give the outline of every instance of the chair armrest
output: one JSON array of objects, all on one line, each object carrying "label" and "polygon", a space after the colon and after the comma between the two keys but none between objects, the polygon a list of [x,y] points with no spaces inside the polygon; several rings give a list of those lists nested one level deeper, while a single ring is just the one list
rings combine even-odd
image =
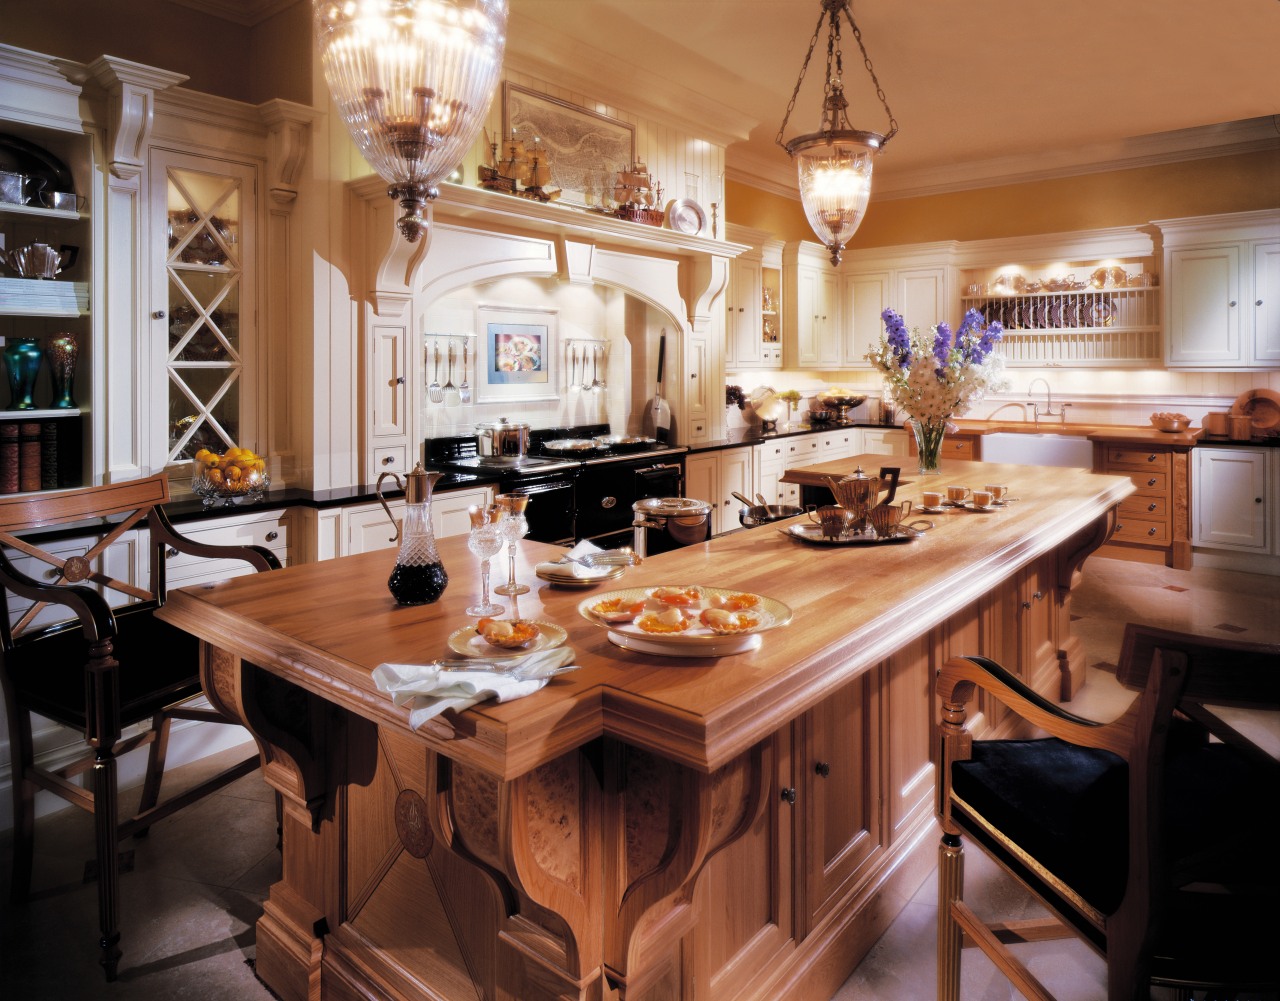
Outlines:
[{"label": "chair armrest", "polygon": [[259,572],[281,568],[280,560],[269,549],[256,545],[211,545],[197,542],[186,537],[175,528],[162,508],[157,507],[152,510],[155,517],[149,527],[153,536],[182,553],[208,559],[234,559],[249,563]]},{"label": "chair armrest", "polygon": [[[36,580],[18,570],[0,549],[0,584],[13,594],[38,602],[65,606],[75,614],[87,639],[92,643],[116,636],[115,616],[106,599],[93,588],[83,585],[51,584]],[[4,627],[7,634],[10,628],[6,622]]]},{"label": "chair armrest", "polygon": [[972,656],[952,658],[939,669],[935,691],[942,701],[944,718],[951,716],[954,722],[963,721],[964,707],[974,696],[976,688],[980,688],[997,698],[1010,711],[1050,735],[1077,745],[1106,749],[1128,758],[1133,730],[1134,707],[1111,723],[1102,723],[1069,713],[1037,693],[997,663],[987,658]]}]

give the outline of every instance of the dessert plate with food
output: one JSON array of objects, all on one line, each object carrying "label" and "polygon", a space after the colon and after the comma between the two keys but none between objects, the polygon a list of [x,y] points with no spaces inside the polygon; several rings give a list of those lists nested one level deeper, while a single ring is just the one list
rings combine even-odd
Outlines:
[{"label": "dessert plate with food", "polygon": [[665,656],[716,657],[753,650],[761,646],[763,632],[789,623],[793,611],[780,601],[755,593],[701,585],[668,585],[615,591],[585,599],[577,605],[580,616],[608,630],[609,641],[623,648]]},{"label": "dessert plate with food", "polygon": [[566,641],[567,633],[562,627],[545,621],[521,619],[515,620],[483,618],[475,624],[457,630],[448,637],[448,645],[452,651],[466,657],[493,659],[524,656],[531,653],[560,646]]}]

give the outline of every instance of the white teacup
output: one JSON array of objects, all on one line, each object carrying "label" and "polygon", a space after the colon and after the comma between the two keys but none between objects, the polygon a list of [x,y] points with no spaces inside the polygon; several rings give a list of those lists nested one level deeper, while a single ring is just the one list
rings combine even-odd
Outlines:
[{"label": "white teacup", "polygon": [[1004,499],[1008,492],[1009,488],[1007,485],[999,484],[989,484],[985,486],[985,490],[990,492],[993,497],[993,504],[1000,505],[1004,503]]},{"label": "white teacup", "polygon": [[946,495],[949,502],[956,505],[962,504],[969,495],[971,490],[967,487],[961,486],[948,486],[946,489]]},{"label": "white teacup", "polygon": [[941,506],[945,495],[943,492],[925,491],[922,494],[922,502],[925,507],[930,508],[937,508]]},{"label": "white teacup", "polygon": [[972,490],[972,502],[974,507],[982,509],[992,506],[995,499],[994,494],[988,489]]}]

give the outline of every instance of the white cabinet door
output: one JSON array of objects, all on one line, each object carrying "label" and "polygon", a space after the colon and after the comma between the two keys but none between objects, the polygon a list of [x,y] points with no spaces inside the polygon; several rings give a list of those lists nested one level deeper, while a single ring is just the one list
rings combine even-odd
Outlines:
[{"label": "white cabinet door", "polygon": [[1194,451],[1193,510],[1193,545],[1205,547],[1265,551],[1268,545],[1266,526],[1266,451],[1262,449],[1197,447]]},{"label": "white cabinet door", "polygon": [[1240,246],[1233,244],[1173,250],[1169,255],[1168,282],[1168,363],[1173,366],[1209,366],[1240,365],[1245,361],[1241,333]]},{"label": "white cabinet door", "polygon": [[888,271],[848,276],[845,280],[842,300],[841,351],[841,366],[869,368],[865,355],[878,342],[883,330],[882,312],[889,306],[890,277]]},{"label": "white cabinet door", "polygon": [[762,284],[762,264],[758,260],[738,258],[730,261],[726,316],[726,368],[762,368],[765,362],[761,312]]},{"label": "white cabinet door", "polygon": [[884,429],[862,429],[862,450],[869,453],[899,456],[909,456],[910,452],[906,431],[895,428]]},{"label": "white cabinet door", "polygon": [[1280,242],[1274,243],[1261,243],[1254,246],[1253,295],[1253,356],[1255,362],[1272,367],[1280,366]]},{"label": "white cabinet door", "polygon": [[[677,424],[673,429],[673,440],[685,442],[705,441],[709,433],[710,402],[708,394],[713,381],[711,350],[707,337],[697,334],[693,334],[688,337],[687,357],[688,371],[684,381],[685,403],[688,425],[687,430],[682,430]],[[663,397],[674,396],[672,387],[678,384],[671,374],[670,358],[664,376]],[[723,389],[719,393],[723,398]],[[673,409],[677,404],[673,400]]]},{"label": "white cabinet door", "polygon": [[860,428],[839,428],[822,432],[819,436],[818,461],[823,462],[838,460],[856,455],[862,451],[862,440]]},{"label": "white cabinet door", "polygon": [[947,305],[945,297],[944,269],[939,267],[903,270],[896,273],[896,297],[897,308],[909,327],[917,326],[923,330],[947,319]]},{"label": "white cabinet door", "polygon": [[712,505],[712,533],[717,534],[741,527],[737,515],[742,504],[731,495],[735,492],[751,497],[753,482],[753,449],[750,445],[699,454],[687,457],[685,466],[686,496],[693,499],[704,500]]},{"label": "white cabinet door", "polygon": [[437,539],[466,534],[470,531],[470,519],[468,508],[472,505],[485,505],[493,502],[494,487],[483,487],[439,492],[434,494],[431,501],[431,517],[433,533]]},{"label": "white cabinet door", "polygon": [[781,504],[790,503],[786,498],[790,485],[779,482],[786,469],[786,451],[782,441],[775,441],[755,446],[754,465],[755,489],[747,494],[754,500],[757,493],[762,495],[768,504]]},{"label": "white cabinet door", "polygon": [[719,494],[719,460],[716,452],[707,452],[685,457],[685,494],[687,498],[706,501],[712,505],[712,534],[719,532],[719,505],[717,501]]}]

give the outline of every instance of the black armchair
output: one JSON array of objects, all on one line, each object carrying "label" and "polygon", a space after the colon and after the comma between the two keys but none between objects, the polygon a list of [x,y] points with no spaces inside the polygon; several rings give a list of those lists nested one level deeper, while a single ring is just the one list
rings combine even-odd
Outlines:
[{"label": "black armchair", "polygon": [[[48,790],[95,815],[102,964],[108,980],[115,980],[119,959],[117,844],[121,838],[145,835],[151,825],[257,767],[257,751],[219,775],[162,803],[159,798],[171,719],[234,723],[214,710],[188,704],[201,694],[198,641],[153,616],[166,598],[165,561],[168,548],[204,558],[243,560],[259,572],[280,567],[278,559],[263,547],[201,545],[177,533],[161,506],[170,499],[164,474],[140,480],[85,489],[0,498],[0,599],[0,674],[9,722],[14,810],[13,901],[19,904],[29,894],[33,859],[34,798],[37,790]],[[89,748],[83,756],[54,772],[34,761],[31,715],[35,713],[82,732]],[[117,812],[117,756],[147,744],[150,751],[138,814],[122,822]],[[147,531],[149,580],[140,585],[109,576],[105,555],[129,533],[145,526]],[[65,558],[40,546],[67,533],[93,539],[86,552]],[[146,720],[146,731],[122,740],[123,730]],[[87,771],[91,777],[86,787],[72,780]]]},{"label": "black armchair", "polygon": [[[1273,722],[1280,705],[1280,646],[1219,641],[1128,625],[1117,677],[1142,693],[1119,719],[1103,724],[1070,715],[1025,687],[996,664],[978,656],[951,659],[939,672],[936,690],[942,701],[939,813],[943,830],[939,859],[938,999],[958,1000],[961,947],[978,946],[1026,998],[1052,998],[1009,947],[1020,942],[1078,934],[1106,959],[1109,1001],[1147,1001],[1152,984],[1183,991],[1204,985],[1234,991],[1275,991],[1280,984],[1276,947],[1280,939],[1280,867],[1274,847],[1280,762],[1228,723],[1215,707],[1228,706],[1266,712]],[[1041,899],[1056,918],[1013,925],[986,923],[963,901],[963,837],[970,839]],[[976,740],[964,729],[966,709],[979,687],[1049,736],[1023,740]]]}]

